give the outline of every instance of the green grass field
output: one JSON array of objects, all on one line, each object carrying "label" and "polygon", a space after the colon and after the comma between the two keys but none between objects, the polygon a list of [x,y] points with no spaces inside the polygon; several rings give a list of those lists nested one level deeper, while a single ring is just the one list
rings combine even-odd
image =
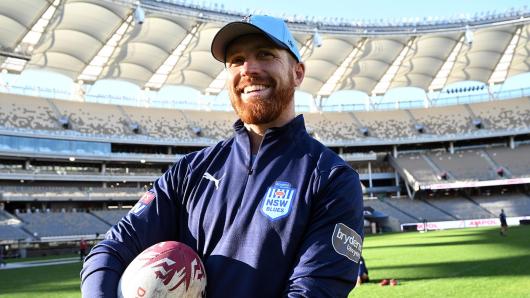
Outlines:
[{"label": "green grass field", "polygon": [[[370,273],[371,282],[356,288],[348,297],[466,297],[500,297],[504,298],[521,297],[530,297],[530,227],[511,227],[507,237],[500,237],[497,228],[479,228],[473,229],[440,231],[424,233],[401,233],[367,236],[363,251]],[[8,270],[0,270],[0,297],[20,298],[25,297],[79,297],[79,274],[81,263]],[[377,283],[384,278],[394,278],[399,280],[399,285],[394,287],[388,286],[382,287]]]}]

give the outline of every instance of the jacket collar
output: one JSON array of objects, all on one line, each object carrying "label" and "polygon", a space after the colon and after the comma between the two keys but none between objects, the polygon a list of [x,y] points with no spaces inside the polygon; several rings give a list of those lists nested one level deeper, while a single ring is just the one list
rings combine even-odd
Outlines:
[{"label": "jacket collar", "polygon": [[[293,139],[301,133],[306,133],[304,117],[300,114],[294,118],[287,124],[281,127],[274,127],[267,129],[264,137],[264,141],[270,138],[289,138]],[[234,129],[237,135],[247,134],[247,130],[245,127],[243,122],[239,119],[234,123]]]}]

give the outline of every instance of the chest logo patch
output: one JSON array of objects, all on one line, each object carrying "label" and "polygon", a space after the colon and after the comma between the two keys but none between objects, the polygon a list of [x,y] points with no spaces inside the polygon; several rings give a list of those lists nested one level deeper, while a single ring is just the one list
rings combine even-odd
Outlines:
[{"label": "chest logo patch", "polygon": [[262,201],[261,206],[261,212],[266,216],[273,220],[275,220],[287,216],[291,212],[292,206],[292,202],[296,192],[296,189],[291,187],[291,184],[287,182],[278,181],[268,188],[265,196]]}]

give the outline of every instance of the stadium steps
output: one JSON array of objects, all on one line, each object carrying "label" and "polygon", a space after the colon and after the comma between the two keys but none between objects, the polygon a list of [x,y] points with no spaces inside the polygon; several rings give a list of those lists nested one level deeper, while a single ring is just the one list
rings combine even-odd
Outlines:
[{"label": "stadium steps", "polygon": [[447,215],[456,220],[460,219],[459,218],[453,214],[452,214],[445,210],[433,204],[427,200],[420,200],[422,201],[428,205],[430,205],[430,206]]},{"label": "stadium steps", "polygon": [[56,116],[56,121],[59,128],[60,128],[61,124],[59,121],[63,115],[60,111],[56,104],[49,98],[45,98],[48,104],[54,112]]},{"label": "stadium steps", "polygon": [[422,221],[418,217],[412,214],[405,211],[391,203],[386,200],[381,200],[379,201],[383,203],[390,207],[406,215],[419,221]]},{"label": "stadium steps", "polygon": [[491,165],[493,169],[497,169],[502,168],[504,172],[504,176],[507,178],[512,178],[513,175],[512,174],[507,168],[507,167],[499,165],[495,160],[493,160],[488,151],[482,149],[480,151],[485,160]]},{"label": "stadium steps", "polygon": [[97,215],[89,210],[89,212],[87,212],[99,220],[110,226],[113,226],[113,224],[104,219],[98,215]]},{"label": "stadium steps", "polygon": [[446,170],[442,170],[430,157],[425,154],[421,153],[421,157],[426,161],[436,174],[437,173],[446,173],[449,178],[453,180],[455,180],[455,177],[450,172]]},{"label": "stadium steps", "polygon": [[461,193],[461,194],[463,198],[467,199],[468,200],[477,206],[477,207],[486,212],[494,217],[498,216],[494,214],[489,210],[484,207],[474,200],[464,192]]}]

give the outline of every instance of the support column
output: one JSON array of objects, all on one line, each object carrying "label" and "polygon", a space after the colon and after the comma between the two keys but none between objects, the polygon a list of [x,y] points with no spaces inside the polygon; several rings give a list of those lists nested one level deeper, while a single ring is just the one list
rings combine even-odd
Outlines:
[{"label": "support column", "polygon": [[454,144],[455,143],[451,142],[449,144],[449,152],[450,154],[454,154]]},{"label": "support column", "polygon": [[[368,172],[369,184],[369,188],[371,189],[373,188],[372,173],[371,167],[371,163],[369,160],[368,165]],[[370,190],[370,197],[373,197],[373,192],[374,191]]]},{"label": "support column", "polygon": [[398,187],[396,192],[396,196],[400,197],[401,196],[399,186],[399,175],[397,171],[395,171],[395,186],[397,186]]}]

